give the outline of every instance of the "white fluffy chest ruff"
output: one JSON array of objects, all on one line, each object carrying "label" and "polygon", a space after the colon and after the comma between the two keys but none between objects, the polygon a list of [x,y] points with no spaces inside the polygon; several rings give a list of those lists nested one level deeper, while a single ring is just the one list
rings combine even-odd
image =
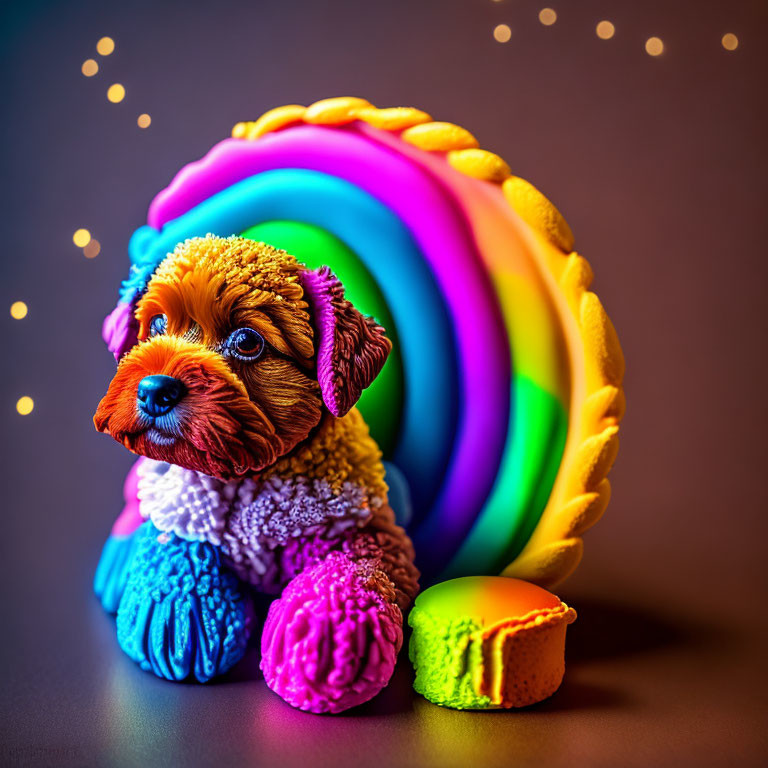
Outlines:
[{"label": "white fluffy chest ruff", "polygon": [[298,476],[283,479],[275,476],[264,479],[250,478],[225,482],[178,466],[146,459],[139,467],[138,497],[142,516],[149,519],[159,530],[172,532],[187,540],[205,540],[219,547],[235,540],[252,555],[272,550],[295,537],[321,535],[335,535],[352,526],[362,525],[382,500],[369,499],[364,488],[347,482],[339,492],[334,492],[326,481]]}]

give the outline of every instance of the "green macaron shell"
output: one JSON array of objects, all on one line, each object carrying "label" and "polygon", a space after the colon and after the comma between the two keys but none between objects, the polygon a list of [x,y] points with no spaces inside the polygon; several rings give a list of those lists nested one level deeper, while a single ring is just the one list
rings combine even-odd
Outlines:
[{"label": "green macaron shell", "polygon": [[483,665],[481,642],[471,642],[471,635],[482,628],[478,621],[467,616],[454,619],[438,617],[426,610],[420,609],[417,604],[411,611],[408,621],[413,630],[409,646],[409,657],[415,669],[414,689],[432,703],[456,709],[484,709],[493,707],[488,696],[478,694],[473,684],[474,671]]}]

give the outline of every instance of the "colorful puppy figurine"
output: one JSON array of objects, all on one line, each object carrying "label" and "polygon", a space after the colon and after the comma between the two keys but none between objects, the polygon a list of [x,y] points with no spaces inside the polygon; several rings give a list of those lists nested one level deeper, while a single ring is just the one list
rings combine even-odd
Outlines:
[{"label": "colorful puppy figurine", "polygon": [[94,585],[106,609],[117,614],[118,641],[129,657],[163,678],[207,680],[226,671],[241,658],[257,623],[251,590],[279,596],[271,604],[263,626],[261,667],[268,686],[295,707],[315,712],[338,712],[373,698],[389,681],[402,643],[403,614],[419,589],[412,546],[389,506],[380,452],[354,404],[383,366],[391,346],[382,328],[345,301],[343,287],[327,268],[311,272],[286,252],[247,239],[208,237],[184,241],[160,264],[131,316],[114,333],[125,337],[136,324],[138,342],[123,353],[116,373],[94,416],[95,426],[141,457],[126,481],[126,507],[104,549]]}]

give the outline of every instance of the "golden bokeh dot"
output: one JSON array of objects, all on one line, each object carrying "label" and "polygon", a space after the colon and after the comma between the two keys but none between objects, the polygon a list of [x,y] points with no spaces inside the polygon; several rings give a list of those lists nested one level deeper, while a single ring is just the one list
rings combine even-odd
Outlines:
[{"label": "golden bokeh dot", "polygon": [[143,113],[138,116],[137,123],[139,127],[143,129],[149,127],[151,123],[151,117],[148,113]]},{"label": "golden bokeh dot", "polygon": [[16,409],[19,414],[23,415],[27,415],[31,413],[34,407],[34,402],[32,398],[28,396],[23,396],[19,398],[16,404]]},{"label": "golden bokeh dot", "polygon": [[604,40],[612,38],[615,33],[615,27],[613,23],[604,19],[598,23],[596,27],[596,33],[598,37]]},{"label": "golden bokeh dot", "polygon": [[114,52],[115,44],[113,39],[107,36],[100,38],[96,45],[97,51],[101,56],[107,56]]},{"label": "golden bokeh dot", "polygon": [[96,257],[100,253],[101,247],[99,241],[91,239],[89,243],[83,248],[83,250],[85,257],[91,259]]},{"label": "golden bokeh dot", "polygon": [[646,41],[645,45],[645,49],[648,54],[652,56],[658,56],[663,53],[664,47],[663,43],[660,38],[656,37],[651,37]]},{"label": "golden bokeh dot", "polygon": [[721,40],[722,45],[726,50],[731,51],[736,50],[739,44],[738,38],[735,34],[731,33],[726,33]]},{"label": "golden bokeh dot", "polygon": [[81,248],[86,246],[90,242],[91,238],[90,232],[87,229],[81,228],[76,230],[73,236],[73,241],[76,246]]},{"label": "golden bokeh dot", "polygon": [[11,305],[10,310],[11,317],[15,319],[22,319],[26,316],[28,312],[28,308],[26,304],[22,301],[16,301]]},{"label": "golden bokeh dot", "polygon": [[110,102],[115,103],[119,103],[124,99],[125,95],[125,89],[123,85],[119,83],[115,83],[109,87],[107,93],[107,97]]},{"label": "golden bokeh dot", "polygon": [[543,25],[547,26],[551,26],[556,22],[557,18],[557,13],[553,9],[549,8],[545,8],[540,11],[538,16],[539,20]]},{"label": "golden bokeh dot", "polygon": [[499,24],[494,28],[493,32],[493,36],[496,41],[502,43],[508,42],[510,39],[512,34],[511,29],[508,25],[504,24]]},{"label": "golden bokeh dot", "polygon": [[98,63],[92,59],[88,59],[83,62],[81,69],[83,75],[87,77],[91,77],[97,74],[99,68]]}]

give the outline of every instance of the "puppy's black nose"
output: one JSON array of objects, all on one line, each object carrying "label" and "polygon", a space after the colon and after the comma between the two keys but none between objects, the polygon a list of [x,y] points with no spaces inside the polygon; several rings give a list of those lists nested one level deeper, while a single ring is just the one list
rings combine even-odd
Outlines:
[{"label": "puppy's black nose", "polygon": [[137,396],[137,404],[140,411],[149,417],[159,417],[171,411],[182,399],[186,393],[186,389],[180,380],[166,375],[151,375],[144,378],[139,382]]}]

